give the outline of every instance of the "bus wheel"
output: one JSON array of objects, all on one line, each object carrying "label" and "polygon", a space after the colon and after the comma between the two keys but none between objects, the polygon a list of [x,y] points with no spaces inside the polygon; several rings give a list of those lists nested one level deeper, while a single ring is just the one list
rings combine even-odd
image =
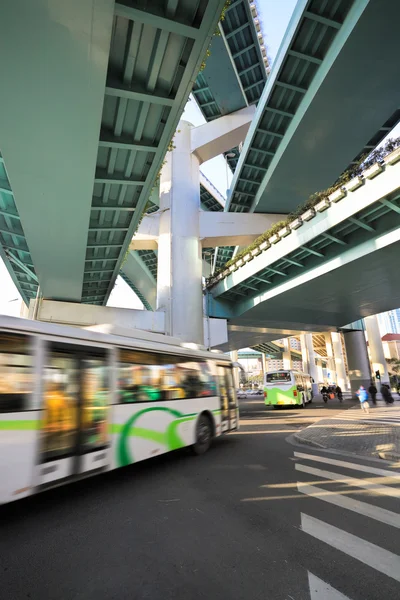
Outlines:
[{"label": "bus wheel", "polygon": [[213,433],[210,418],[205,415],[201,415],[198,420],[196,430],[196,441],[192,448],[195,455],[199,455],[203,454],[211,447]]},{"label": "bus wheel", "polygon": [[302,392],[302,408],[304,409],[306,405],[305,396],[304,392],[303,394]]}]

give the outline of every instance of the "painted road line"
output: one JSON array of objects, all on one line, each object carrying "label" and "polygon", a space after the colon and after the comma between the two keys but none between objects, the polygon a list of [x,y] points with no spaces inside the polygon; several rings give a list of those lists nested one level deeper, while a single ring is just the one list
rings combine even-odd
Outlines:
[{"label": "painted road line", "polygon": [[380,572],[400,582],[400,557],[376,545],[365,540],[308,515],[301,513],[301,524],[302,530],[315,538],[320,540]]},{"label": "painted road line", "polygon": [[400,529],[400,515],[391,511],[363,502],[351,498],[342,494],[333,492],[319,487],[298,482],[297,485],[299,492],[306,495],[355,512],[386,524]]},{"label": "painted road line", "polygon": [[311,600],[351,600],[346,596],[338,591],[328,584],[314,575],[308,571],[308,576],[310,595]]},{"label": "painted road line", "polygon": [[299,452],[294,452],[294,456],[300,458],[313,461],[318,462],[326,463],[331,465],[343,467],[368,473],[389,477],[400,480],[400,474],[392,471],[374,467],[367,466],[345,461],[337,460],[329,457],[313,455],[303,453]]},{"label": "painted road line", "polygon": [[375,492],[380,494],[397,498],[400,498],[400,489],[390,487],[377,483],[363,479],[354,478],[344,475],[299,464],[295,464],[295,469],[300,471],[339,483],[344,483],[348,485],[374,491]]}]

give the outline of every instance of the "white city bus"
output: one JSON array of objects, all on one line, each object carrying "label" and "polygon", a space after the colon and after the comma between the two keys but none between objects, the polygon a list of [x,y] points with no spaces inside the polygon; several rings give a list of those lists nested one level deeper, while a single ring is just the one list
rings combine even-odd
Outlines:
[{"label": "white city bus", "polygon": [[311,403],[313,398],[312,385],[313,379],[309,374],[298,371],[281,369],[280,371],[266,372],[264,380],[264,400],[266,405],[276,406],[285,405],[299,405],[303,407],[308,403]]},{"label": "white city bus", "polygon": [[0,316],[0,504],[21,498],[50,487],[139,461],[190,445],[198,455],[207,450],[213,438],[238,427],[238,408],[233,382],[232,363],[226,356],[185,347],[172,338],[138,331],[134,338],[126,335],[107,334],[95,331]]}]

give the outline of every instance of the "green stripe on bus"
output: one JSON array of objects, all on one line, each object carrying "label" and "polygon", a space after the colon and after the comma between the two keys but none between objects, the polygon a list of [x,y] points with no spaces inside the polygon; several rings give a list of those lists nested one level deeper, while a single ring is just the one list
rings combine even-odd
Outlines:
[{"label": "green stripe on bus", "polygon": [[0,421],[0,430],[11,430],[15,431],[30,430],[37,430],[41,428],[41,420],[7,420],[5,421]]}]

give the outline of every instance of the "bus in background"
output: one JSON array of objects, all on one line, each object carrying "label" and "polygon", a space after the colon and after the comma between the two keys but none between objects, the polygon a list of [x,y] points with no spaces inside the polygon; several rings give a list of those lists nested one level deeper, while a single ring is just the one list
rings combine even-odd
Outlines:
[{"label": "bus in background", "polygon": [[158,334],[114,329],[112,334],[94,329],[90,330],[0,316],[0,504],[19,499],[45,489],[127,465],[190,445],[196,454],[203,454],[209,447],[213,438],[238,428],[238,408],[234,385],[232,361],[225,355],[182,344],[179,340]]},{"label": "bus in background", "polygon": [[309,374],[298,371],[288,370],[278,370],[280,371],[267,372],[264,377],[264,397],[265,405],[269,406],[298,405],[304,408],[307,403],[311,403],[313,397],[312,384],[313,380]]}]

